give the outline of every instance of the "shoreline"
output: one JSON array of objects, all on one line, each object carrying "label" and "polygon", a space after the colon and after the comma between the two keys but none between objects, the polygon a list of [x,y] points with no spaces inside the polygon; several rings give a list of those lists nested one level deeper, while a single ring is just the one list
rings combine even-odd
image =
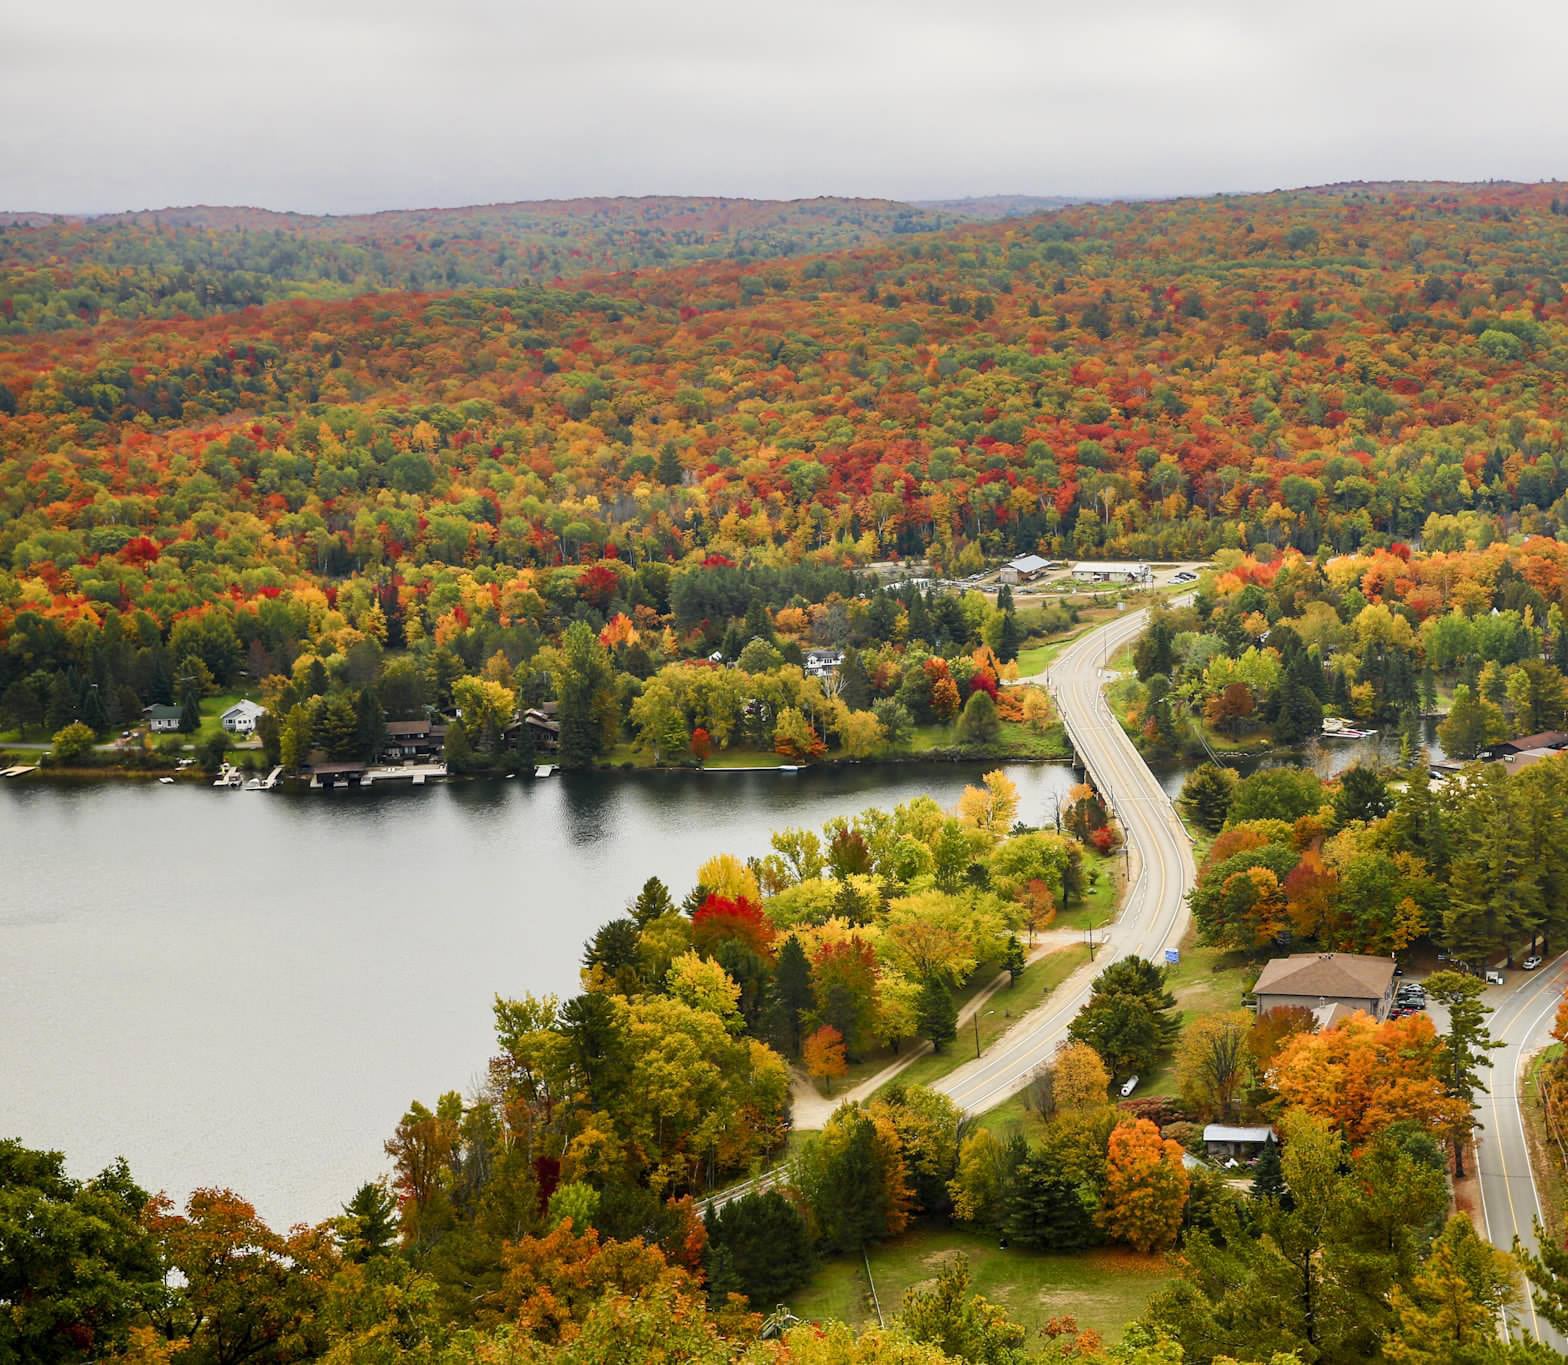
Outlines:
[{"label": "shoreline", "polygon": [[[578,772],[613,776],[678,773],[696,776],[735,773],[795,773],[852,768],[895,767],[927,763],[970,764],[1073,764],[1076,758],[1069,746],[1056,754],[991,750],[968,753],[949,748],[863,759],[831,758],[800,764],[703,765],[694,763],[640,764],[627,761],[597,763]],[[38,765],[33,771],[8,781],[88,784],[95,782],[155,782],[167,777],[182,785],[211,785],[214,773],[189,769],[128,768],[111,765],[76,767]],[[507,780],[506,773],[469,773],[442,776],[430,785]],[[309,790],[309,778],[293,776],[282,779],[279,787]],[[511,776],[526,781],[543,780],[519,769]],[[557,774],[567,771],[556,767]]]}]

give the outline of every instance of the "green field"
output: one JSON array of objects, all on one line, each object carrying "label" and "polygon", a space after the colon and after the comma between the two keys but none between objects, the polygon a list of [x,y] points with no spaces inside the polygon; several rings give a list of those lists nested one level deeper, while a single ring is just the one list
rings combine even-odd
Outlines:
[{"label": "green field", "polygon": [[[897,1239],[868,1248],[868,1258],[884,1316],[895,1314],[909,1289],[933,1279],[947,1258],[960,1252],[969,1256],[974,1290],[1004,1307],[1011,1317],[1030,1328],[1032,1340],[1049,1319],[1067,1314],[1114,1342],[1143,1310],[1154,1293],[1173,1277],[1163,1258],[1107,1249],[1075,1255],[1044,1254],[1018,1249],[1000,1250],[992,1237],[970,1231],[934,1226],[918,1226]],[[816,1320],[839,1319],[858,1325],[876,1321],[860,1256],[845,1256],[824,1261],[809,1284],[794,1295],[789,1307],[800,1317]]]}]

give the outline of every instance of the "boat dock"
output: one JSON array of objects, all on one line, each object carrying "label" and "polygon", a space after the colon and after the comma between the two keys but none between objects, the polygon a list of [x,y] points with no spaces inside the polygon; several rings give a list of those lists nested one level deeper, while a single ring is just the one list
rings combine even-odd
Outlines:
[{"label": "boat dock", "polygon": [[37,770],[37,765],[14,765],[0,771],[0,778],[11,779],[25,776]]}]

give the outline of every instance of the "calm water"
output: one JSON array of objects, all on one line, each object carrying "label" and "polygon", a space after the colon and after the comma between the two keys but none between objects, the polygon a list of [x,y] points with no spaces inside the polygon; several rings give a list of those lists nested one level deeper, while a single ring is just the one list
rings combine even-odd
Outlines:
[{"label": "calm water", "polygon": [[[681,896],[712,853],[762,854],[772,830],[927,794],[950,806],[980,767],[923,765],[820,772],[586,777],[394,791],[264,794],[136,784],[68,787],[18,780],[0,786],[0,1135],[66,1151],[73,1173],[88,1175],[122,1153],[143,1185],[182,1197],[195,1184],[227,1185],[247,1195],[274,1224],[323,1218],[386,1164],[380,1147],[410,1100],[472,1085],[491,1054],[493,995],[575,991],[582,941],[656,873]],[[1042,823],[1074,778],[1064,765],[1011,766],[1025,818]]]},{"label": "calm water", "polygon": [[[950,807],[980,766],[936,764],[780,773],[640,774],[362,792],[256,794],[180,785],[0,783],[0,1135],[66,1151],[74,1173],[89,1174],[123,1153],[144,1185],[180,1196],[199,1183],[235,1187],[276,1224],[323,1218],[385,1165],[381,1145],[410,1100],[473,1085],[491,1053],[493,996],[575,991],[582,941],[626,904],[650,873],[663,877],[679,899],[713,853],[762,854],[772,831],[925,794]],[[1010,765],[1027,821],[1044,824],[1075,777],[1065,765]],[[1323,773],[1375,755],[1375,742],[1326,744],[1307,760]],[[1160,770],[1167,791],[1179,792],[1185,768]]]}]

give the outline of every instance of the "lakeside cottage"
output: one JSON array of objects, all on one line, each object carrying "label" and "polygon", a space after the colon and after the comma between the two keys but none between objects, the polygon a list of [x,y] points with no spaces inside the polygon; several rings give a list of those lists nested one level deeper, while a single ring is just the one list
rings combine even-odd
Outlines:
[{"label": "lakeside cottage", "polygon": [[158,704],[154,704],[143,708],[143,713],[147,720],[148,729],[154,733],[172,733],[178,731],[181,715],[181,708],[177,706]]},{"label": "lakeside cottage", "polygon": [[1379,1021],[1387,1018],[1393,1003],[1395,962],[1389,957],[1336,953],[1313,953],[1270,959],[1253,989],[1259,1016],[1275,1009],[1299,1007],[1315,1013],[1322,1006],[1343,1006],[1349,1013],[1360,1009]]},{"label": "lakeside cottage", "polygon": [[444,723],[427,720],[405,720],[389,721],[385,724],[381,755],[387,761],[399,762],[440,757],[443,752],[448,727]]},{"label": "lakeside cottage", "polygon": [[243,699],[221,713],[220,722],[224,731],[230,734],[241,735],[253,734],[259,718],[267,713],[266,708],[248,699]]}]

